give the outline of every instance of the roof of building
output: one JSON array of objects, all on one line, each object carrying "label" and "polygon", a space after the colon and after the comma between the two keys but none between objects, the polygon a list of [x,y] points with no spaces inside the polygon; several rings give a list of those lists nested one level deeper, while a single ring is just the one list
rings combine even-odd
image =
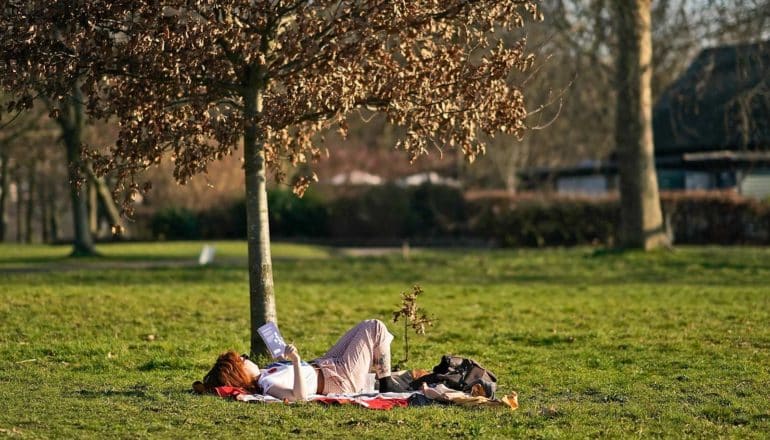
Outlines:
[{"label": "roof of building", "polygon": [[703,50],[684,73],[662,94],[655,106],[653,118],[656,153],[661,154],[717,150],[770,149],[770,41],[760,43],[718,47]]}]

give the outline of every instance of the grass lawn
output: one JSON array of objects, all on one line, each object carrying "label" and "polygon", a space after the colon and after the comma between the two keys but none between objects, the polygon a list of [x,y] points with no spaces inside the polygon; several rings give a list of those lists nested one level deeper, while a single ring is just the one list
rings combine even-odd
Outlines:
[{"label": "grass lawn", "polygon": [[426,290],[421,303],[437,321],[424,337],[413,337],[409,367],[432,367],[445,352],[474,357],[498,375],[502,392],[517,390],[521,406],[518,411],[443,407],[413,408],[381,412],[352,407],[246,404],[190,394],[190,384],[203,375],[221,350],[248,350],[248,298],[244,243],[217,243],[219,263],[209,268],[164,263],[194,261],[202,243],[125,244],[99,247],[105,258],[70,261],[65,247],[0,245],[0,434],[16,438],[212,438],[244,436],[251,438],[464,438],[708,437],[767,438],[770,424],[770,248],[681,248],[674,252],[611,254],[584,248],[568,250],[450,250],[413,252],[408,262],[399,255],[351,258],[322,248],[276,244],[275,275],[280,325],[287,339],[294,340],[305,360],[322,354],[346,328],[367,317],[385,320],[395,335],[394,359],[403,356],[401,329],[388,320],[399,302],[399,293],[417,282]]}]

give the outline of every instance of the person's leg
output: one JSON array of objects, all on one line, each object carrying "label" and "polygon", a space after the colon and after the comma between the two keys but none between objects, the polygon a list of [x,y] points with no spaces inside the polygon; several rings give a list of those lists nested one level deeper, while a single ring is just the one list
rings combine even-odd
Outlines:
[{"label": "person's leg", "polygon": [[393,339],[393,335],[389,333],[385,324],[378,320],[367,320],[360,323],[347,332],[322,358],[333,358],[339,366],[341,375],[351,381],[352,392],[356,392],[362,388],[369,370],[374,365],[377,378],[381,379],[390,376],[391,361],[390,344]]}]

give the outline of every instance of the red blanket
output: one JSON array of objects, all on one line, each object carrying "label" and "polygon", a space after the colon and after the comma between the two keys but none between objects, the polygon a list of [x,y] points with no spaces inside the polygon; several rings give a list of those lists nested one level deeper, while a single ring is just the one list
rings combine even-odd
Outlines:
[{"label": "red blanket", "polygon": [[[328,405],[338,405],[351,404],[360,406],[365,408],[379,410],[388,410],[397,407],[408,407],[408,402],[406,398],[386,397],[379,395],[375,397],[339,397],[319,396],[311,398],[310,401],[317,402]],[[215,393],[220,397],[238,399],[238,396],[246,396],[250,394],[242,388],[230,387],[215,387]],[[273,402],[280,402],[277,399]]]},{"label": "red blanket", "polygon": [[365,399],[352,399],[323,397],[323,398],[314,399],[314,401],[329,405],[334,405],[355,404],[369,409],[382,410],[389,410],[395,407],[408,407],[408,400],[403,398],[388,398],[380,396]]}]

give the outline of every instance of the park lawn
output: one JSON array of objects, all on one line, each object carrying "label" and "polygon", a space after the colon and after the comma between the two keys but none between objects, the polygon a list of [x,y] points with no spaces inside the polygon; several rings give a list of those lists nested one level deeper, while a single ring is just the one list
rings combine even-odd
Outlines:
[{"label": "park lawn", "polygon": [[[519,392],[520,410],[435,407],[372,411],[354,407],[246,404],[190,394],[190,384],[205,373],[221,350],[248,350],[248,299],[244,243],[217,243],[226,258],[211,267],[164,266],[162,262],[194,257],[203,243],[100,245],[106,259],[73,264],[62,247],[0,245],[0,434],[21,438],[143,437],[212,438],[248,436],[254,438],[565,438],[645,436],[767,438],[770,424],[770,248],[681,248],[673,252],[615,254],[586,248],[563,250],[443,250],[413,252],[407,261],[399,255],[353,258],[322,248],[276,244],[275,276],[280,325],[287,339],[295,341],[306,360],[322,354],[346,328],[365,318],[381,318],[395,335],[393,358],[403,357],[402,329],[388,320],[399,302],[399,293],[417,282],[426,290],[421,302],[436,322],[425,336],[413,337],[408,367],[432,367],[445,352],[473,357],[498,374],[501,393]],[[156,263],[140,270],[128,263],[145,258]]]},{"label": "park lawn", "polygon": [[[50,246],[13,244],[0,244],[0,269],[45,268],[52,269],[82,265],[110,266],[121,263],[131,263],[144,262],[150,265],[157,262],[166,263],[188,263],[195,264],[203,246],[210,245],[215,247],[215,258],[231,264],[247,259],[247,250],[246,243],[242,241],[180,242],[149,243],[136,242],[99,244],[96,248],[101,257],[72,259],[68,257],[72,249],[67,245]],[[322,258],[328,256],[330,249],[287,243],[275,243],[272,248],[274,259],[291,258]]]}]

